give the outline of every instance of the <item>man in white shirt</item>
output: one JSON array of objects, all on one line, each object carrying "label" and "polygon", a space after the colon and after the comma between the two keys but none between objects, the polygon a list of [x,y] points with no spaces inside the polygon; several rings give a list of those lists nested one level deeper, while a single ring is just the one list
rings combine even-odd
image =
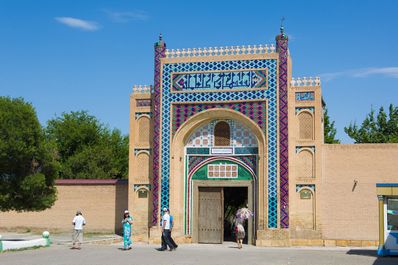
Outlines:
[{"label": "man in white shirt", "polygon": [[162,247],[158,250],[162,251],[167,250],[167,246],[168,246],[170,251],[175,250],[175,246],[174,245],[171,241],[171,225],[169,212],[167,208],[164,208],[163,210],[164,214],[162,218],[162,229],[161,227],[162,233]]},{"label": "man in white shirt", "polygon": [[79,209],[76,213],[76,215],[73,220],[72,223],[74,225],[74,229],[72,239],[72,249],[81,249],[81,245],[83,241],[83,227],[86,223],[86,222],[80,210]]}]

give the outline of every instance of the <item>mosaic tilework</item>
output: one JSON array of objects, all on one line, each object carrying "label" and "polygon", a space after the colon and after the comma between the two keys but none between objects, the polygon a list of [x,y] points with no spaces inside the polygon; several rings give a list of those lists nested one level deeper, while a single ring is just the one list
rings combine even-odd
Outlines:
[{"label": "mosaic tilework", "polygon": [[201,127],[196,130],[189,136],[187,144],[188,147],[208,147],[212,146],[213,138],[213,134],[212,125],[213,124],[209,123]]},{"label": "mosaic tilework", "polygon": [[257,172],[257,156],[253,155],[249,156],[235,156],[233,157],[241,161],[249,167],[255,172]]},{"label": "mosaic tilework", "polygon": [[149,155],[150,155],[151,149],[149,148],[134,148],[134,154],[136,157],[139,153],[144,152],[145,152]]},{"label": "mosaic tilework", "polygon": [[315,97],[314,92],[297,92],[296,91],[295,96],[296,101],[313,101]]},{"label": "mosaic tilework", "polygon": [[189,156],[188,161],[188,174],[192,173],[192,169],[196,167],[198,165],[205,160],[209,158],[208,156]]},{"label": "mosaic tilework", "polygon": [[[280,35],[277,36],[277,50],[279,54],[279,108],[280,130],[280,228],[289,228],[289,188],[288,181],[289,183],[288,174],[288,95],[287,97],[288,89],[288,84],[287,75],[288,67],[287,63],[288,59],[288,39],[282,30]],[[275,198],[268,198],[274,201]],[[276,225],[272,223],[273,227]]]},{"label": "mosaic tilework", "polygon": [[235,102],[221,103],[211,103],[181,104],[174,104],[172,111],[173,118],[172,119],[172,134],[174,135],[180,126],[190,117],[202,111],[215,108],[225,108],[235,110],[243,114],[251,119],[263,129],[264,133],[266,132],[266,105],[264,101],[252,101],[248,102],[241,102],[233,103]]},{"label": "mosaic tilework", "polygon": [[314,113],[315,109],[314,107],[297,107],[296,106],[295,111],[296,114],[301,111],[304,110],[311,111],[309,112]]},{"label": "mosaic tilework", "polygon": [[212,90],[239,89],[262,88],[266,88],[267,84],[267,73],[266,68],[262,70],[240,71],[219,72],[191,73],[180,73],[172,74],[172,85],[173,91]]},{"label": "mosaic tilework", "polygon": [[200,148],[196,147],[192,148],[187,147],[186,150],[186,154],[210,154],[210,148],[204,147],[205,148]]},{"label": "mosaic tilework", "polygon": [[137,99],[136,102],[136,106],[138,107],[142,107],[151,106],[151,99]]},{"label": "mosaic tilework", "polygon": [[313,151],[314,154],[316,149],[315,146],[296,146],[296,150],[295,148],[296,153],[302,152],[301,151],[302,149],[307,148]]},{"label": "mosaic tilework", "polygon": [[[228,119],[227,121],[230,127],[232,147],[257,147],[257,142],[256,138],[250,130],[250,129],[245,126],[239,122],[233,121]],[[204,125],[193,132],[189,137],[186,146],[191,147],[210,147],[214,146],[214,127],[217,121],[212,122]]]},{"label": "mosaic tilework", "polygon": [[257,142],[256,138],[249,128],[238,122],[234,121],[233,123],[232,130],[232,145],[235,147],[255,147],[257,146]]},{"label": "mosaic tilework", "polygon": [[[268,195],[272,198],[277,198],[277,123],[276,70],[277,60],[268,59],[266,60],[250,60],[228,61],[206,62],[172,63],[163,65],[162,82],[162,144],[161,149],[162,159],[161,176],[162,174],[161,187],[161,207],[168,207],[169,203],[169,183],[170,161],[170,139],[173,128],[170,128],[170,123],[172,116],[170,112],[170,107],[172,103],[200,102],[205,103],[218,102],[223,101],[231,103],[239,103],[233,101],[241,101],[248,102],[251,100],[268,99],[268,111],[267,115],[268,125],[268,130],[266,134],[268,141]],[[240,69],[268,69],[268,90],[255,90],[230,92],[230,91],[214,93],[215,92],[199,93],[171,93],[171,73],[176,72],[205,71],[218,70],[237,70]],[[278,204],[277,200],[271,200],[267,207],[270,214],[268,219],[269,227],[276,228],[277,218],[277,210]],[[177,124],[177,121],[173,127],[178,128],[182,123]],[[210,104],[202,104],[201,110],[205,106]],[[251,115],[256,115],[254,108]],[[265,126],[258,124],[261,127]]]},{"label": "mosaic tilework", "polygon": [[157,226],[158,220],[159,190],[159,186],[160,156],[159,148],[160,142],[160,130],[161,126],[160,121],[160,108],[161,110],[160,101],[161,72],[161,64],[160,59],[165,57],[165,53],[166,47],[165,43],[161,39],[155,45],[155,51],[154,84],[152,113],[154,114],[153,120],[154,124],[153,143],[153,173],[152,206],[153,211],[152,214],[152,224]]},{"label": "mosaic tilework", "polygon": [[135,112],[135,119],[138,119],[143,116],[147,116],[152,117],[152,113],[150,112]]},{"label": "mosaic tilework", "polygon": [[296,192],[297,192],[302,188],[307,188],[313,190],[311,191],[315,191],[315,184],[296,184]]},{"label": "mosaic tilework", "polygon": [[[239,160],[245,164],[255,172],[257,171],[257,156],[255,155],[250,155],[248,156],[234,156],[234,158]],[[188,174],[192,173],[192,170],[198,165],[207,159],[211,157],[212,156],[189,156],[188,161]]]},{"label": "mosaic tilework", "polygon": [[235,155],[242,154],[258,154],[258,148],[256,147],[237,147],[234,149],[235,153],[234,153]]}]

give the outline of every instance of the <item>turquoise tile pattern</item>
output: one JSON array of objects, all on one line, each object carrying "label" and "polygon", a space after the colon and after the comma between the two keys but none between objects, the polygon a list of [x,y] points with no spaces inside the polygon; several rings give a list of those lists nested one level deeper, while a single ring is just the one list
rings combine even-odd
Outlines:
[{"label": "turquoise tile pattern", "polygon": [[[162,79],[162,96],[160,113],[161,113],[161,161],[160,167],[161,177],[160,194],[161,198],[161,208],[169,208],[169,200],[170,154],[170,141],[172,133],[171,122],[172,117],[171,106],[174,103],[201,103],[222,102],[229,103],[245,101],[267,99],[268,101],[268,114],[267,119],[268,125],[266,135],[268,142],[268,220],[268,228],[277,228],[277,212],[278,207],[277,192],[277,150],[278,146],[277,135],[278,134],[277,121],[277,60],[273,59],[266,59],[260,60],[245,60],[202,62],[176,63],[167,63],[163,64]],[[235,71],[241,69],[268,69],[268,88],[263,90],[249,90],[196,93],[198,92],[175,93],[171,93],[172,74],[184,72],[217,71]]]},{"label": "turquoise tile pattern", "polygon": [[289,147],[288,142],[289,139],[288,134],[288,62],[288,38],[281,27],[281,34],[277,36],[277,49],[279,56],[279,128],[279,138],[280,146],[279,144],[280,166],[280,228],[289,228],[289,184],[288,151]]},{"label": "turquoise tile pattern", "polygon": [[152,160],[153,158],[152,179],[152,225],[157,225],[158,221],[158,216],[160,216],[159,209],[159,189],[160,167],[160,136],[161,138],[160,129],[160,122],[161,112],[160,107],[161,79],[161,58],[165,58],[166,45],[163,41],[161,35],[158,42],[154,45],[155,53],[154,80],[153,103],[152,107],[153,119],[153,142],[152,140],[153,151]]}]

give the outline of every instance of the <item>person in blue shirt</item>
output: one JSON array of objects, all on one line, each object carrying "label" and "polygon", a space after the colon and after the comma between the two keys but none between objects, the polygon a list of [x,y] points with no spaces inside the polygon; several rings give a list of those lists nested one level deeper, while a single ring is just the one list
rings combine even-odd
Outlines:
[{"label": "person in blue shirt", "polygon": [[157,250],[162,251],[167,250],[167,246],[169,246],[170,251],[175,250],[178,246],[174,241],[171,236],[171,232],[173,227],[173,219],[172,215],[169,214],[169,210],[167,208],[163,208],[163,213],[164,213],[161,219],[162,234],[161,239],[161,248]]},{"label": "person in blue shirt", "polygon": [[171,236],[171,234],[174,222],[173,221],[173,217],[169,212],[170,216],[170,241],[172,244],[175,250],[178,246],[175,242]]}]

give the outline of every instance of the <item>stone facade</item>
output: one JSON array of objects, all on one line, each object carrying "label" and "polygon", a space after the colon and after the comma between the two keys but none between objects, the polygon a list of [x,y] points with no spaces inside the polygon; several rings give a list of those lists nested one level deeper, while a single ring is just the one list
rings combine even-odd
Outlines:
[{"label": "stone facade", "polygon": [[[129,196],[129,204],[139,228],[138,234],[147,241],[157,242],[159,235],[159,218],[163,207],[170,208],[175,220],[174,237],[183,242],[198,242],[198,186],[222,187],[245,186],[249,187],[248,207],[255,212],[255,217],[249,223],[250,243],[262,246],[316,245],[337,246],[373,246],[377,244],[377,203],[375,183],[398,181],[398,165],[392,161],[398,156],[398,145],[325,145],[323,134],[323,102],[320,78],[292,78],[291,59],[288,50],[288,39],[282,30],[276,39],[276,46],[268,45],[171,50],[167,50],[165,42],[161,39],[155,45],[155,86],[134,86],[130,99],[131,114]],[[234,168],[246,167],[251,175],[246,179],[232,177],[232,173],[221,173],[214,179],[212,163],[230,166]],[[218,133],[216,127],[223,122],[227,129],[230,140],[220,148],[217,144]]]}]

